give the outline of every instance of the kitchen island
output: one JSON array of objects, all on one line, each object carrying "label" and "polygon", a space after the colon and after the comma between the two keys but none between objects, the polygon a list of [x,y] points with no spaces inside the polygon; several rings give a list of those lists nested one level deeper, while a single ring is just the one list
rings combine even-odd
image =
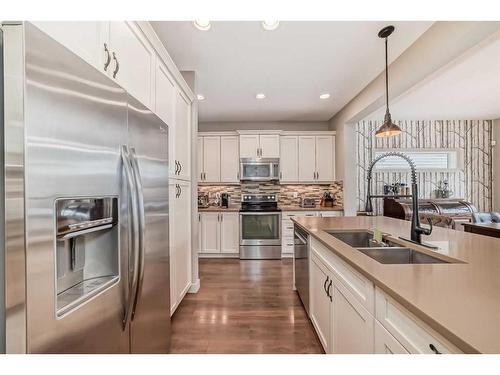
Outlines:
[{"label": "kitchen island", "polygon": [[[440,247],[436,251],[399,240],[399,236],[409,236],[410,222],[384,217],[305,217],[292,219],[294,223],[306,231],[310,236],[311,258],[315,257],[313,248],[319,248],[327,265],[330,260],[339,264],[341,272],[336,274],[335,282],[342,279],[344,270],[352,269],[353,287],[344,293],[358,297],[356,303],[361,302],[363,310],[372,313],[376,318],[372,324],[364,327],[366,335],[371,328],[376,332],[380,322],[391,319],[394,326],[404,321],[408,326],[418,321],[445,342],[446,352],[485,353],[500,353],[500,239],[436,227],[430,236],[424,236],[424,240]],[[390,239],[421,252],[429,254],[448,263],[420,264],[382,264],[329,234],[328,230],[371,230],[377,228],[390,235]],[[394,305],[410,313],[412,319],[406,320],[395,315],[400,310],[388,308],[390,301],[394,301]],[[332,302],[336,295],[320,280],[326,294]],[[400,341],[395,340],[397,345],[409,338],[397,333],[392,334]],[[311,297],[314,301],[315,284],[310,275]],[[401,344],[401,352],[426,352],[418,350],[413,351]],[[334,342],[323,338],[324,346],[332,345],[335,350]],[[435,345],[429,344],[433,352],[439,352]],[[311,317],[317,331],[320,324]],[[339,290],[341,294],[344,286],[340,285]],[[375,332],[375,347],[378,339]],[[390,325],[385,325],[389,331]]]}]

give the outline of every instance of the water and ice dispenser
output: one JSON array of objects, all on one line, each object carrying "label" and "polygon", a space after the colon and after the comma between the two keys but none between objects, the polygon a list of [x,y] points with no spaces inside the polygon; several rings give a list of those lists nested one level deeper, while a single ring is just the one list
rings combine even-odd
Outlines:
[{"label": "water and ice dispenser", "polygon": [[56,217],[56,267],[57,271],[56,286],[56,305],[57,316],[62,316],[118,281],[120,269],[118,210],[118,197],[104,197],[96,198],[90,197],[88,198],[73,198],[57,199],[55,203]]}]

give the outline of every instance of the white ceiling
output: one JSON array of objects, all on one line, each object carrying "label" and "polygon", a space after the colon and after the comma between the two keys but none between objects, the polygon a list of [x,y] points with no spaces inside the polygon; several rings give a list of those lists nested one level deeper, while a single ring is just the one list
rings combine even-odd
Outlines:
[{"label": "white ceiling", "polygon": [[[432,22],[302,21],[281,22],[276,31],[264,31],[258,21],[225,21],[213,22],[210,31],[199,31],[189,22],[174,21],[170,22],[160,21],[152,24],[180,71],[191,70],[197,71],[198,91],[207,98],[199,106],[199,118],[201,122],[235,121],[327,121],[384,69],[384,42],[376,36],[381,27],[392,24],[397,28],[389,40],[389,56],[391,61],[397,57],[431,26]],[[266,100],[256,100],[254,95],[259,92],[266,93]],[[329,100],[320,100],[319,95],[326,92],[332,94]]]},{"label": "white ceiling", "polygon": [[[500,118],[500,34],[496,34],[438,71],[430,77],[399,97],[391,101],[390,107],[393,120],[431,120],[474,119],[495,119]],[[369,116],[368,119],[382,119],[386,109],[382,108]]]}]

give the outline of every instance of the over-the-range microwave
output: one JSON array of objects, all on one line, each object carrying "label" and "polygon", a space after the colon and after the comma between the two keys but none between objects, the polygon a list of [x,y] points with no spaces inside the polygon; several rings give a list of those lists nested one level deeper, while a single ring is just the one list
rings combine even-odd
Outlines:
[{"label": "over-the-range microwave", "polygon": [[240,181],[275,181],[279,180],[279,158],[240,158]]}]

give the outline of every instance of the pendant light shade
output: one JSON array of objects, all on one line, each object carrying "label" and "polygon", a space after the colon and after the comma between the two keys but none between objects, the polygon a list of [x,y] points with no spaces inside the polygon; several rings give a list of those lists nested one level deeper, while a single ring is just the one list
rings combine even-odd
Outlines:
[{"label": "pendant light shade", "polygon": [[379,31],[378,36],[385,39],[385,71],[386,105],[386,111],[384,119],[384,122],[380,128],[376,131],[375,136],[378,137],[390,137],[398,135],[401,133],[401,130],[398,125],[397,125],[392,122],[391,115],[389,110],[388,87],[388,38],[394,30],[394,26],[388,26]]}]

